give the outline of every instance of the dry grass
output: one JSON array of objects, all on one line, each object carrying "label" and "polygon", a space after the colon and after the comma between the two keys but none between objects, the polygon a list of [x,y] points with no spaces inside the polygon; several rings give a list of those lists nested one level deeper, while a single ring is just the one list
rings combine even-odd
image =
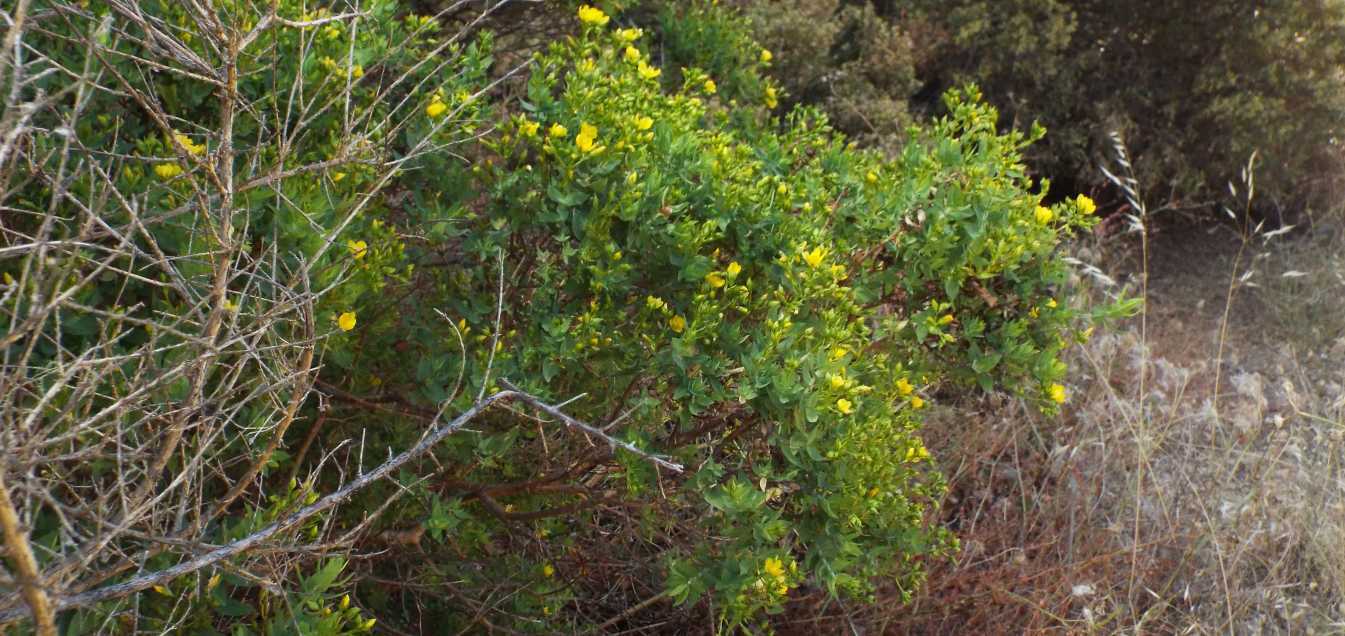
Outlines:
[{"label": "dry grass", "polygon": [[1244,232],[1205,228],[1178,229],[1117,251],[1108,270],[1147,299],[1144,315],[1104,330],[1072,352],[1074,376],[1068,408],[1060,419],[1044,419],[1012,400],[992,396],[950,408],[928,426],[930,449],[943,460],[950,485],[943,518],[963,539],[956,561],[932,573],[929,587],[911,608],[873,608],[871,617],[885,633],[1342,633],[1345,629],[1345,398],[1345,258],[1339,227],[1271,237],[1249,225]]}]

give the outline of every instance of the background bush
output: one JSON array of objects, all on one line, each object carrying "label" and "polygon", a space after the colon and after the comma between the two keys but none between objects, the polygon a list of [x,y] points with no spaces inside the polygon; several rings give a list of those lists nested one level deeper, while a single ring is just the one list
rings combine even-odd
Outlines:
[{"label": "background bush", "polygon": [[1265,212],[1326,208],[1339,189],[1342,170],[1340,139],[1345,103],[1340,74],[1345,64],[1345,5],[1335,0],[1257,3],[1217,0],[1199,2],[1052,0],[1041,2],[885,0],[843,3],[830,0],[746,2],[757,36],[765,46],[778,50],[787,102],[821,105],[846,132],[860,137],[899,130],[908,111],[926,116],[942,111],[937,97],[945,90],[974,80],[1004,115],[1002,126],[1044,125],[1052,134],[1028,154],[1034,169],[1068,187],[1059,195],[1104,184],[1097,166],[1107,165],[1110,132],[1121,131],[1131,148],[1145,189],[1176,207],[1213,209],[1212,201],[1231,200],[1225,184],[1240,181],[1239,174],[1253,150],[1264,160],[1257,182]]}]

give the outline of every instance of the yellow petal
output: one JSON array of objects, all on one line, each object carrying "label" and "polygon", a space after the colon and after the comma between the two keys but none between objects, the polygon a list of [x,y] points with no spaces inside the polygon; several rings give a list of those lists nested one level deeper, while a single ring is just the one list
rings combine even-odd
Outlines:
[{"label": "yellow petal", "polygon": [[357,321],[355,312],[348,311],[341,314],[338,318],[338,327],[343,331],[349,332],[355,327]]}]

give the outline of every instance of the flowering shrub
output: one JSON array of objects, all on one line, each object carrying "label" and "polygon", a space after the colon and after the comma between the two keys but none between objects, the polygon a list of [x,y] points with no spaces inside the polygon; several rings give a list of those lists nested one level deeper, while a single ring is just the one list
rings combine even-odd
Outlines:
[{"label": "flowering shrub", "polygon": [[[174,624],[239,633],[370,631],[373,616],[414,605],[424,623],[467,627],[493,608],[514,628],[551,631],[593,626],[639,599],[600,606],[620,581],[657,581],[658,594],[687,605],[707,598],[725,626],[758,620],[809,593],[865,597],[881,580],[908,591],[920,583],[924,562],[954,544],[949,533],[931,526],[926,514],[944,486],[919,434],[922,411],[945,387],[1004,387],[1049,410],[1067,399],[1059,356],[1082,318],[1059,296],[1067,272],[1055,249],[1062,236],[1092,223],[1093,204],[1084,197],[1043,208],[1019,156],[1042,132],[998,134],[997,115],[972,88],[947,95],[948,117],[915,130],[897,158],[856,149],[815,110],[772,117],[781,93],[764,73],[773,57],[710,3],[665,15],[661,34],[646,33],[589,4],[576,7],[575,36],[559,40],[527,64],[516,102],[487,96],[493,38],[444,37],[435,19],[395,14],[392,1],[365,2],[360,13],[305,11],[302,1],[280,1],[273,14],[223,2],[209,21],[174,3],[89,4],[89,33],[108,12],[132,21],[100,44],[99,71],[120,78],[117,91],[90,88],[71,118],[81,145],[64,151],[61,137],[33,135],[33,164],[55,169],[69,155],[86,180],[128,202],[87,213],[36,176],[4,196],[27,214],[11,230],[71,253],[6,261],[3,327],[32,333],[30,374],[14,382],[56,389],[20,393],[6,413],[32,413],[12,448],[46,448],[47,439],[79,439],[81,453],[42,461],[26,492],[52,492],[54,500],[33,499],[34,537],[53,589],[74,593],[126,578],[130,567],[156,572],[244,540],[331,498],[335,490],[352,503],[269,535],[280,558],[235,555],[208,576],[183,576],[137,590],[135,622],[122,631],[167,629]],[[468,412],[508,380],[630,446],[598,445],[554,422],[494,408],[408,464],[394,482],[369,483],[360,491],[338,491],[387,455],[429,439],[424,431],[444,414]],[[24,293],[39,287],[27,268],[67,262],[41,287],[73,301],[53,306],[54,318],[30,330]],[[98,343],[109,362],[63,395],[56,373]],[[80,602],[71,632],[131,619],[113,603]],[[300,557],[379,543],[379,558],[318,562]],[[99,244],[125,276],[94,276],[82,249]],[[92,65],[81,48],[47,42],[65,68]],[[670,474],[629,448],[659,452],[689,468]],[[113,480],[94,500],[44,479],[81,484]],[[116,563],[91,574],[77,567],[112,545]],[[56,129],[65,115],[58,105],[36,119]],[[121,501],[142,517],[99,517]],[[144,383],[135,365],[162,371],[164,380]],[[88,219],[80,229],[43,210]],[[93,424],[64,402],[96,411]],[[113,436],[98,420],[126,423]]]},{"label": "flowering shrub", "polygon": [[[519,107],[488,141],[473,171],[482,197],[448,208],[454,268],[417,272],[415,288],[430,289],[450,325],[417,298],[401,306],[400,322],[374,350],[395,350],[394,334],[439,333],[410,344],[420,362],[410,369],[393,353],[373,373],[381,388],[463,410],[499,376],[557,402],[581,394],[566,410],[644,448],[673,455],[696,470],[686,477],[665,474],[625,454],[595,462],[589,445],[555,431],[520,429],[512,416],[499,416],[479,433],[450,439],[440,458],[454,469],[453,485],[426,491],[427,508],[457,511],[434,523],[473,529],[452,544],[481,553],[497,577],[520,571],[539,572],[533,594],[513,600],[514,611],[551,617],[583,591],[551,585],[552,576],[585,577],[582,553],[606,553],[637,572],[649,560],[666,564],[666,592],[680,604],[710,595],[728,623],[779,609],[798,586],[863,597],[880,578],[894,579],[907,591],[919,584],[922,558],[944,553],[953,540],[924,517],[942,482],[918,436],[921,410],[945,383],[1009,388],[1052,410],[1064,397],[1059,355],[1078,316],[1055,298],[1067,272],[1054,250],[1061,236],[1092,222],[1087,198],[1041,209],[1018,153],[1042,133],[999,135],[994,112],[971,90],[949,95],[950,116],[921,131],[894,162],[853,147],[810,110],[772,121],[766,110],[770,80],[726,80],[703,68],[683,67],[674,90],[648,48],[648,37],[588,5],[578,11],[581,33],[539,55]],[[627,521],[606,511],[573,516],[576,494],[581,502],[637,501],[650,513]],[[533,523],[538,536],[568,536],[566,543],[518,542],[497,557],[512,524]],[[480,563],[429,565],[437,577],[472,579]],[[556,472],[585,485],[562,495],[547,494],[545,474]],[[614,526],[628,533],[681,539],[631,545],[608,539]],[[719,54],[764,67],[762,49],[744,38],[741,50]],[[735,86],[736,109],[725,102],[725,85]],[[507,508],[490,493],[507,492]]]}]

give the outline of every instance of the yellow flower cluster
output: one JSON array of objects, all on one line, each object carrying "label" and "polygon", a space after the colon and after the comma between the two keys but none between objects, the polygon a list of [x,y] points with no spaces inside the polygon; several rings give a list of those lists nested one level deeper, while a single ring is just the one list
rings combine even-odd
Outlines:
[{"label": "yellow flower cluster", "polygon": [[810,268],[816,268],[820,266],[826,255],[826,250],[820,246],[805,252],[801,255],[804,261]]},{"label": "yellow flower cluster", "polygon": [[1054,213],[1049,208],[1042,206],[1037,206],[1035,213],[1035,218],[1037,222],[1044,225],[1050,223],[1054,217]]},{"label": "yellow flower cluster", "polygon": [[160,179],[167,180],[182,174],[183,170],[177,163],[159,163],[154,168],[154,172]]},{"label": "yellow flower cluster", "polygon": [[597,128],[587,123],[581,123],[580,130],[575,139],[575,143],[581,152],[588,153],[594,153],[599,151],[603,148],[597,144],[596,139],[598,132]]},{"label": "yellow flower cluster", "polygon": [[356,314],[350,310],[339,315],[337,319],[337,326],[343,331],[348,332],[354,329],[357,321]]},{"label": "yellow flower cluster", "polygon": [[175,131],[173,135],[174,140],[184,148],[190,155],[201,155],[206,149],[205,144],[196,144],[186,135]]},{"label": "yellow flower cluster", "polygon": [[524,118],[519,125],[519,130],[520,134],[526,137],[534,137],[537,135],[540,128],[540,123]]},{"label": "yellow flower cluster", "polygon": [[577,14],[580,21],[586,24],[600,27],[606,25],[610,19],[602,10],[586,4],[580,6]]},{"label": "yellow flower cluster", "polygon": [[1051,400],[1058,404],[1062,404],[1067,400],[1067,396],[1065,387],[1058,383],[1053,383],[1048,388],[1048,394]]},{"label": "yellow flower cluster", "polygon": [[657,79],[661,74],[661,69],[654,67],[652,67],[642,60],[638,62],[637,69],[639,76],[644,79],[648,80]]},{"label": "yellow flower cluster", "polygon": [[[790,591],[785,567],[782,559],[775,557],[769,557],[762,563],[762,571],[765,576],[770,578],[771,591],[778,596],[784,596]],[[797,572],[797,563],[791,560],[789,572]],[[766,582],[760,578],[757,585],[764,587]]]},{"label": "yellow flower cluster", "polygon": [[1076,197],[1076,204],[1081,213],[1085,215],[1092,215],[1096,210],[1096,204],[1090,197],[1081,194]]},{"label": "yellow flower cluster", "polygon": [[348,240],[346,244],[354,259],[358,260],[363,258],[367,255],[368,251],[366,242],[362,240]]}]

